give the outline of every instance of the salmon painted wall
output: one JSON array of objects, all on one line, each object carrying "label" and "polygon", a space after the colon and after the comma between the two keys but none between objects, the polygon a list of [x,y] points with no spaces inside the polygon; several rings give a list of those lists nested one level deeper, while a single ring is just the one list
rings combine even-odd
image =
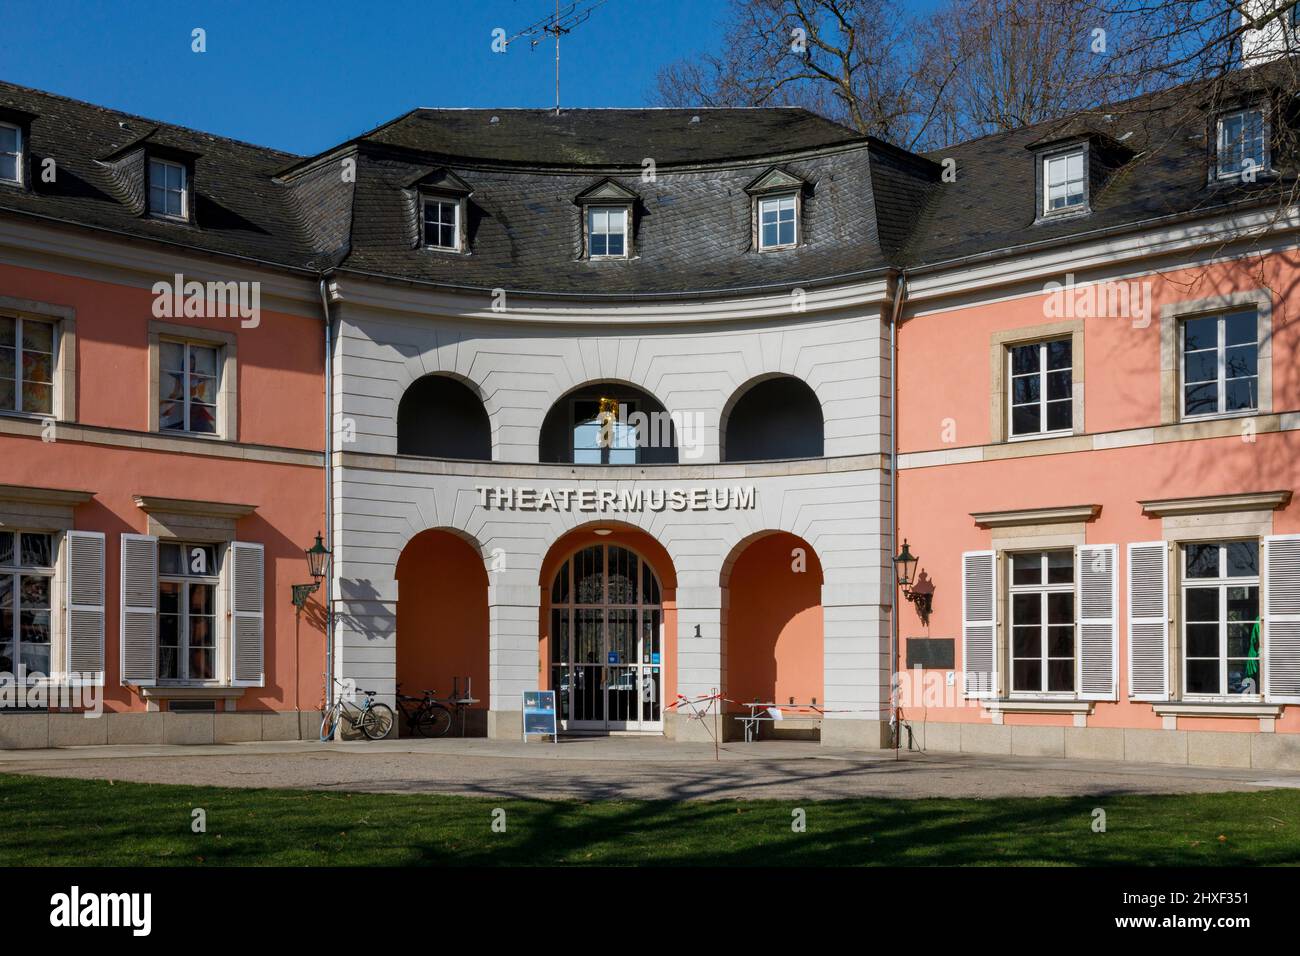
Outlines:
[{"label": "salmon painted wall", "polygon": [[664,665],[662,671],[662,699],[666,704],[677,699],[677,613],[675,601],[676,577],[675,568],[667,551],[651,536],[638,528],[616,522],[600,522],[600,526],[612,530],[610,535],[597,535],[593,526],[585,526],[566,533],[553,544],[544,561],[539,576],[539,584],[542,593],[539,626],[538,688],[551,689],[550,667],[551,589],[554,578],[565,560],[581,549],[594,544],[616,545],[631,549],[649,563],[660,581],[663,618],[662,652]]},{"label": "salmon painted wall", "polygon": [[[1087,543],[1119,545],[1120,701],[1097,703],[1088,727],[1161,728],[1150,704],[1127,702],[1127,543],[1162,539],[1161,520],[1142,516],[1140,500],[1297,488],[1300,483],[1300,431],[1255,434],[1253,442],[1238,436],[900,470],[899,526],[935,587],[930,627],[923,628],[910,603],[900,602],[900,669],[904,667],[908,636],[954,638],[960,672],[962,615],[961,552],[992,548],[991,532],[975,527],[971,512],[1100,503],[1100,517],[1084,526]],[[1085,432],[1160,426],[1160,373],[1159,316],[1160,305],[1261,288],[1261,279],[1275,288],[1272,343],[1273,413],[1300,410],[1300,323],[1283,296],[1297,276],[1293,259],[1276,256],[1248,267],[1231,264],[1152,277],[1152,320],[1149,327],[1136,329],[1128,319],[1085,320]],[[996,331],[1048,323],[1042,295],[909,318],[899,332],[899,426],[901,454],[980,444],[990,440],[990,336]],[[979,721],[983,711],[960,700],[960,687],[943,689],[938,671],[926,673],[928,693],[903,715],[910,720]],[[1255,720],[1179,718],[1178,729],[1258,730]],[[1273,513],[1274,534],[1300,533],[1300,501]],[[1007,715],[1006,724],[1070,725],[1069,715]],[[1289,707],[1276,725],[1278,731],[1300,732],[1300,708]],[[945,446],[940,439],[945,418],[956,421],[956,442]]]},{"label": "salmon painted wall", "polygon": [[[814,699],[824,705],[824,625],[821,598],[823,579],[821,564],[812,548],[800,538],[784,532],[767,535],[750,543],[734,562],[728,580],[726,696],[738,702],[753,701],[808,704]],[[794,549],[801,549],[806,561],[802,570],[796,570]],[[731,710],[745,710],[733,704]]]},{"label": "salmon painted wall", "polygon": [[467,541],[449,532],[433,529],[419,533],[406,545],[397,564],[396,575],[399,588],[397,607],[397,678],[403,694],[418,695],[425,689],[434,689],[441,698],[451,695],[454,677],[460,677],[463,693],[465,676],[472,678],[472,692],[480,702],[477,709],[487,709],[489,698],[489,659],[490,649],[487,574],[482,556]]},{"label": "salmon painted wall", "polygon": [[[236,539],[265,545],[265,688],[248,688],[237,702],[237,710],[316,710],[322,699],[324,636],[322,604],[313,599],[300,617],[290,602],[290,585],[310,580],[303,551],[324,527],[324,470],[319,466],[254,461],[174,452],[57,440],[0,435],[0,484],[93,491],[95,498],[74,510],[74,528],[106,533],[106,711],[144,710],[143,698],[120,684],[120,533],[147,533],[147,517],[133,501],[135,495],[252,504],[258,510],[237,522]],[[150,290],[0,265],[0,294],[76,309],[77,424],[99,426],[147,436],[149,409],[148,332],[153,300]],[[238,319],[166,319],[162,321],[232,333],[238,338],[238,442],[320,451],[323,446],[323,334],[319,320],[263,310],[258,328],[241,329]]]}]

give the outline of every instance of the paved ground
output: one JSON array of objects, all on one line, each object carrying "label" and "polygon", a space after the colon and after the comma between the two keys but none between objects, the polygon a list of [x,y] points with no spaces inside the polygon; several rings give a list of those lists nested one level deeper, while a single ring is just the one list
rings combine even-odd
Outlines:
[{"label": "paved ground", "polygon": [[1300,773],[956,754],[901,754],[839,750],[801,743],[727,744],[716,761],[712,745],[681,744],[655,739],[617,737],[528,743],[484,740],[392,741],[324,744],[304,741],[206,746],[124,746],[0,752],[0,772],[201,785],[452,794],[551,799],[730,799],[734,798],[821,799],[860,797],[985,797],[1241,791],[1300,786]]}]

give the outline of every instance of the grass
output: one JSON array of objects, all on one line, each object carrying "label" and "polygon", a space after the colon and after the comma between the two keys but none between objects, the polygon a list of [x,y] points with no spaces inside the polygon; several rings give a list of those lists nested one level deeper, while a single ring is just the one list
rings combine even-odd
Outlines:
[{"label": "grass", "polygon": [[[1168,796],[1114,796],[1079,798],[669,802],[526,801],[468,797],[197,787],[0,775],[0,865],[185,866],[283,865],[1051,865],[1272,865],[1300,863],[1300,790]],[[792,810],[800,805],[807,814],[807,832],[792,832]],[[206,810],[206,833],[191,832],[192,810]],[[1106,810],[1106,833],[1092,832],[1094,808]],[[492,830],[494,809],[505,810],[506,832]]]}]

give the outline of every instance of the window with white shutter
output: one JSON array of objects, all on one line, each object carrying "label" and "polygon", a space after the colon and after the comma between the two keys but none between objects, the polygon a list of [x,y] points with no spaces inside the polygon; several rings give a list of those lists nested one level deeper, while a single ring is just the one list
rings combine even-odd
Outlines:
[{"label": "window with white shutter", "polygon": [[1169,699],[1168,654],[1169,638],[1167,543],[1163,541],[1128,544],[1127,588],[1128,592],[1128,695],[1133,700],[1165,701]]},{"label": "window with white shutter", "polygon": [[1118,693],[1118,620],[1117,545],[1082,545],[1077,550],[1079,671],[1078,698],[1085,700],[1115,700]]},{"label": "window with white shutter", "polygon": [[103,684],[105,663],[105,534],[98,532],[70,531],[66,533],[65,605],[64,623],[66,644],[64,668],[72,682]]},{"label": "window with white shutter", "polygon": [[158,560],[157,537],[124,533],[121,538],[121,679],[124,684],[150,685],[156,681],[157,640]]},{"label": "window with white shutter", "polygon": [[264,682],[264,548],[262,544],[235,541],[231,543],[228,554],[228,603],[229,613],[230,671],[232,686],[262,686]]},{"label": "window with white shutter", "polygon": [[970,698],[993,698],[997,693],[996,612],[996,554],[992,551],[965,552],[962,557],[963,577],[963,627],[962,640],[965,695]]},{"label": "window with white shutter", "polygon": [[1265,699],[1271,702],[1300,703],[1300,535],[1280,535],[1264,537],[1265,625],[1264,658],[1265,667],[1264,682]]}]

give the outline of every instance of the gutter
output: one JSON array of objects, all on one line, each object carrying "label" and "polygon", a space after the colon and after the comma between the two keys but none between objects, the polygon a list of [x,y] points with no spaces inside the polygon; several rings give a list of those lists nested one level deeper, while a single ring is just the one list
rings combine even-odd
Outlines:
[{"label": "gutter", "polygon": [[[896,553],[899,524],[898,497],[898,473],[897,399],[898,339],[897,332],[907,296],[907,275],[903,272],[898,274],[894,291],[892,314],[890,324],[890,461],[890,559]],[[902,688],[897,683],[899,672],[898,659],[900,640],[898,610],[898,590],[896,581],[891,589],[890,614],[890,722],[894,740],[895,755],[897,759],[901,736],[899,697]]]},{"label": "gutter", "polygon": [[[333,384],[332,349],[332,322],[327,274],[321,273],[318,286],[324,325],[324,362],[325,384],[324,410],[325,414],[324,442],[325,464],[324,472],[325,494],[325,545],[333,557],[334,546],[333,531],[332,487],[333,467],[332,457],[333,433],[332,408]],[[334,638],[333,591],[332,585],[335,566],[332,559],[324,583],[324,599],[326,620],[324,665],[325,687],[325,708],[333,703],[333,642]]]}]

